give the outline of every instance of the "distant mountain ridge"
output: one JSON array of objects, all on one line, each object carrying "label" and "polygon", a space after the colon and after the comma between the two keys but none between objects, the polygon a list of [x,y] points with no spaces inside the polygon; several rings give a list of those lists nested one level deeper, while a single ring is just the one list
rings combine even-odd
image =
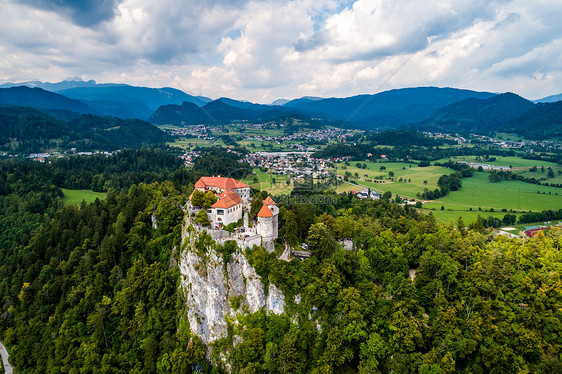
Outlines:
[{"label": "distant mountain ridge", "polygon": [[0,105],[19,106],[23,106],[32,107],[40,109],[59,110],[64,110],[79,113],[100,114],[98,111],[78,100],[71,99],[65,96],[39,88],[32,88],[25,86],[18,86],[7,88],[0,88]]},{"label": "distant mountain ridge", "polygon": [[359,95],[346,98],[330,98],[326,99],[304,98],[294,100],[284,105],[284,107],[290,107],[309,113],[321,114],[333,119],[341,120],[368,129],[398,127],[410,123],[417,123],[427,118],[436,110],[454,102],[469,98],[489,98],[496,95],[494,93],[482,92],[452,88],[424,87],[416,87],[391,90],[372,95]]},{"label": "distant mountain ridge", "polygon": [[[82,102],[90,108],[89,112],[83,110],[79,113],[92,113],[102,115],[108,115],[124,119],[137,118],[145,120],[149,118],[156,109],[163,105],[172,104],[180,104],[185,101],[194,103],[200,107],[213,100],[205,97],[190,95],[179,90],[167,87],[161,88],[153,88],[132,86],[124,84],[107,83],[99,84],[92,80],[85,82],[68,80],[56,83],[46,83],[34,81],[19,84],[38,89],[42,89],[62,95],[68,98]],[[10,105],[35,106],[29,105],[24,100]],[[15,87],[14,83],[7,83],[0,86],[1,87]]]},{"label": "distant mountain ridge", "polygon": [[560,94],[548,96],[544,98],[536,100],[533,100],[534,103],[550,103],[560,101],[562,101],[562,93]]},{"label": "distant mountain ridge", "polygon": [[[227,124],[233,122],[239,122],[254,121],[265,122],[277,120],[283,121],[287,119],[297,119],[301,121],[308,122],[309,126],[314,127],[321,126],[322,120],[314,120],[307,115],[296,109],[279,106],[258,104],[226,98],[222,98],[213,101],[201,107],[196,106],[186,102],[181,105],[168,105],[161,107],[150,117],[148,121],[153,124],[160,125],[164,124],[181,125],[208,124]],[[330,124],[335,124],[331,120]]]},{"label": "distant mountain ridge", "polygon": [[[201,108],[209,115],[203,116],[195,107],[179,106],[169,106],[159,108],[150,118],[149,122],[157,124],[185,124],[223,122],[230,120],[224,113],[231,113],[231,120],[245,120],[249,121],[273,119],[279,116],[290,115],[304,117],[347,122],[348,126],[368,129],[381,128],[391,128],[421,121],[428,117],[436,110],[448,104],[467,98],[489,98],[497,94],[449,88],[423,87],[393,90],[374,95],[362,95],[345,98],[332,98],[304,97],[290,101],[283,105],[265,105],[225,98],[220,98],[212,103],[219,101],[229,106],[229,108],[223,107],[219,114],[210,102]],[[247,112],[241,113],[235,109],[241,109]]]},{"label": "distant mountain ridge", "polygon": [[518,117],[531,109],[535,106],[532,102],[512,93],[505,93],[485,99],[470,98],[453,103],[437,110],[427,119],[421,122],[417,127],[427,130],[450,132],[472,132],[476,131],[487,132],[500,130],[505,127],[508,122]]},{"label": "distant mountain ridge", "polygon": [[290,111],[281,107],[257,104],[225,98],[223,98],[210,102],[200,108],[192,103],[185,102],[180,105],[171,104],[158,108],[148,120],[150,123],[157,124],[191,125],[200,124],[222,124],[237,121],[253,121],[258,119],[265,113],[277,111],[281,114]]},{"label": "distant mountain ridge", "polygon": [[26,86],[32,88],[40,88],[48,91],[55,92],[65,89],[79,87],[87,87],[96,86],[97,84],[95,80],[84,81],[82,80],[62,80],[64,81],[53,83],[37,81],[29,81],[18,83],[8,83],[0,84],[0,88],[6,88],[20,86]]},{"label": "distant mountain ridge", "polygon": [[156,88],[138,87],[126,85],[97,85],[92,87],[78,87],[61,90],[57,92],[70,98],[82,101],[87,104],[97,109],[105,114],[123,118],[133,118],[148,119],[156,109],[163,105],[172,104],[179,104],[185,101],[194,103],[200,107],[211,100],[193,96],[172,88]]},{"label": "distant mountain ridge", "polygon": [[[538,105],[512,93],[500,94],[451,88],[427,87],[416,87],[391,90],[371,95],[359,95],[343,98],[324,98],[307,96],[290,101],[283,99],[276,100],[272,105],[258,104],[224,97],[213,101],[207,97],[193,96],[172,88],[149,88],[110,83],[99,84],[94,81],[67,80],[58,83],[26,82],[30,87],[18,86],[8,83],[0,85],[0,105],[34,107],[68,123],[84,114],[107,115],[123,119],[143,118],[154,124],[226,124],[237,121],[246,122],[298,119],[298,123],[306,122],[321,126],[327,122],[337,126],[360,128],[369,130],[404,127],[451,132],[462,131],[466,132],[475,131],[483,132],[504,131],[525,132],[525,124],[541,130],[544,134],[558,136],[559,113],[558,106],[549,106],[562,98],[562,94],[538,100],[547,103]],[[543,123],[537,123],[536,118],[543,118]]]}]

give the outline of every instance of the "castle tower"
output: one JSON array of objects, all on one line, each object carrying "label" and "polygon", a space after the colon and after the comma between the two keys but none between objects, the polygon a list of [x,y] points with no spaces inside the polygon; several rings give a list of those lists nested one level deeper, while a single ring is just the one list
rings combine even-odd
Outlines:
[{"label": "castle tower", "polygon": [[257,234],[262,236],[262,244],[269,252],[273,251],[273,242],[278,236],[278,219],[279,209],[273,199],[269,196],[263,201],[263,205],[257,216]]}]

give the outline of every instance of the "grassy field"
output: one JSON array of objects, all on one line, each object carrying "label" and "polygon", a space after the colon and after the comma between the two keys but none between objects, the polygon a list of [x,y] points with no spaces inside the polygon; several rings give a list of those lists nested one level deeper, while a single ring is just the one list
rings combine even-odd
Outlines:
[{"label": "grassy field", "polygon": [[463,220],[466,225],[476,221],[479,214],[482,218],[486,218],[492,216],[502,219],[506,213],[504,212],[491,212],[479,211],[457,210],[453,210],[449,209],[445,210],[441,210],[438,208],[437,210],[425,209],[420,210],[428,215],[431,211],[437,220],[443,222],[448,223],[452,221],[456,222],[458,218],[462,216]]},{"label": "grassy field", "polygon": [[96,192],[89,190],[72,190],[63,188],[63,200],[64,204],[71,205],[80,205],[83,200],[87,203],[92,203],[97,197],[101,200],[105,199],[106,195],[105,193]]},{"label": "grassy field", "polygon": [[290,145],[298,142],[283,142],[279,144],[272,141],[245,140],[243,140],[238,142],[239,145],[246,148],[251,152],[264,151],[280,152],[285,151],[294,151],[294,149],[290,148]]},{"label": "grassy field", "polygon": [[343,182],[337,186],[336,191],[338,193],[342,193],[352,191],[357,191],[363,189],[361,188],[349,183]]},{"label": "grassy field", "polygon": [[482,172],[476,172],[473,177],[462,179],[463,186],[461,190],[451,192],[446,196],[433,203],[426,204],[425,207],[438,209],[443,205],[447,209],[459,209],[468,210],[470,207],[477,211],[480,206],[484,209],[494,208],[496,210],[506,209],[521,210],[531,210],[538,211],[552,209],[560,209],[562,206],[562,189],[552,187],[540,186],[519,181],[503,181],[499,183],[491,183],[488,179],[488,173]]},{"label": "grassy field", "polygon": [[[415,198],[418,192],[423,192],[424,188],[433,189],[437,188],[437,181],[441,175],[453,173],[452,169],[434,166],[421,168],[414,164],[394,162],[384,163],[373,163],[365,162],[367,169],[357,168],[353,162],[346,169],[342,169],[343,164],[338,164],[337,174],[344,176],[347,170],[353,175],[350,179],[356,180],[358,184],[382,193],[388,191],[392,192],[395,195],[399,195],[404,197]],[[387,179],[391,170],[394,174],[394,180]],[[384,176],[385,180],[374,180],[379,176]],[[380,170],[380,166],[384,166],[386,170]],[[356,172],[359,176],[358,178],[354,177]],[[401,177],[403,182],[398,182]],[[427,180],[427,184],[423,183]]]},{"label": "grassy field", "polygon": [[[558,167],[552,167],[554,174],[554,178],[548,178],[548,172],[545,166],[544,173],[540,166],[535,172],[531,172],[529,169],[519,170],[514,171],[515,174],[519,174],[526,178],[534,178],[538,180],[541,180],[550,184],[551,183],[558,184],[562,184],[562,167],[556,166]],[[561,174],[558,174],[560,170]]]},{"label": "grassy field", "polygon": [[[270,193],[275,195],[278,194],[287,194],[291,192],[293,188],[293,184],[292,182],[287,186],[287,181],[291,177],[288,175],[278,175],[270,173],[266,173],[262,172],[258,167],[253,170],[257,173],[241,180],[250,186],[250,187],[262,190],[265,190]],[[275,183],[273,183],[273,179],[275,179]]]},{"label": "grassy field", "polygon": [[514,168],[520,168],[518,167],[529,168],[535,166],[539,167],[543,166],[548,167],[559,168],[559,166],[555,163],[544,161],[523,159],[518,157],[512,156],[503,157],[501,156],[494,156],[497,160],[489,162],[477,159],[477,156],[458,156],[445,159],[441,159],[434,162],[447,162],[448,160],[457,161],[463,161],[480,163],[492,165],[497,166],[511,166]]},{"label": "grassy field", "polygon": [[[435,201],[424,205],[424,212],[432,212],[439,221],[448,222],[462,216],[466,224],[474,221],[479,214],[483,217],[494,216],[502,219],[507,212],[500,211],[504,209],[518,211],[558,209],[562,208],[562,189],[536,185],[520,181],[503,181],[499,183],[490,183],[488,172],[476,172],[473,177],[462,179],[463,186],[461,190],[451,192],[446,196]],[[367,169],[356,167],[352,161],[346,169],[342,169],[343,164],[338,164],[337,174],[345,175],[346,170],[353,174],[352,179],[362,186],[368,187],[379,192],[391,191],[393,195],[415,198],[418,192],[422,192],[424,188],[433,189],[437,188],[437,180],[441,175],[452,173],[452,170],[435,166],[422,168],[405,163],[366,163]],[[528,177],[537,174],[544,176],[540,171],[541,163],[547,167],[553,164],[528,160],[524,160],[512,157],[506,157],[497,160],[494,164],[501,165],[506,163],[522,167],[539,166],[539,171],[535,173],[526,172]],[[551,183],[558,183],[559,177],[557,173],[559,166],[555,165],[553,169],[556,174],[555,178],[547,180]],[[357,189],[354,185],[340,186],[338,192]],[[381,183],[376,183],[374,178],[382,174],[385,178]],[[394,181],[387,179],[389,170],[394,172]],[[386,170],[381,171],[380,166],[385,166]],[[473,162],[475,158],[465,158]],[[399,178],[403,178],[403,182],[398,182]],[[355,172],[360,176],[355,178]],[[489,211],[492,207],[494,212]],[[422,183],[427,180],[427,184]]]}]

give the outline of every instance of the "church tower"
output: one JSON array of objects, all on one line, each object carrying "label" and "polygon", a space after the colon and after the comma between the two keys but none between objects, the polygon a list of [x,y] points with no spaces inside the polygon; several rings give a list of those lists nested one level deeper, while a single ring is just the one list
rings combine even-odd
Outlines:
[{"label": "church tower", "polygon": [[262,244],[269,252],[273,251],[273,242],[278,236],[278,219],[279,209],[273,199],[269,196],[263,201],[263,205],[257,216],[257,234],[262,236]]}]

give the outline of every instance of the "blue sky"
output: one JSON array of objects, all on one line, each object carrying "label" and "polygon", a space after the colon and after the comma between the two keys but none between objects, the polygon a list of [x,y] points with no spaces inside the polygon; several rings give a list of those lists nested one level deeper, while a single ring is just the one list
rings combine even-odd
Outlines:
[{"label": "blue sky", "polygon": [[280,98],[290,99],[304,96],[341,97],[409,86],[446,86],[497,92],[510,91],[534,99],[562,92],[562,5],[561,1],[455,0],[428,1],[402,0],[388,1],[378,0],[336,1],[324,0],[262,1],[94,0],[78,1],[62,0],[0,0],[3,20],[0,24],[0,82],[18,82],[36,80],[53,82],[72,77],[155,87],[169,86],[213,98],[224,96],[264,103]]}]

